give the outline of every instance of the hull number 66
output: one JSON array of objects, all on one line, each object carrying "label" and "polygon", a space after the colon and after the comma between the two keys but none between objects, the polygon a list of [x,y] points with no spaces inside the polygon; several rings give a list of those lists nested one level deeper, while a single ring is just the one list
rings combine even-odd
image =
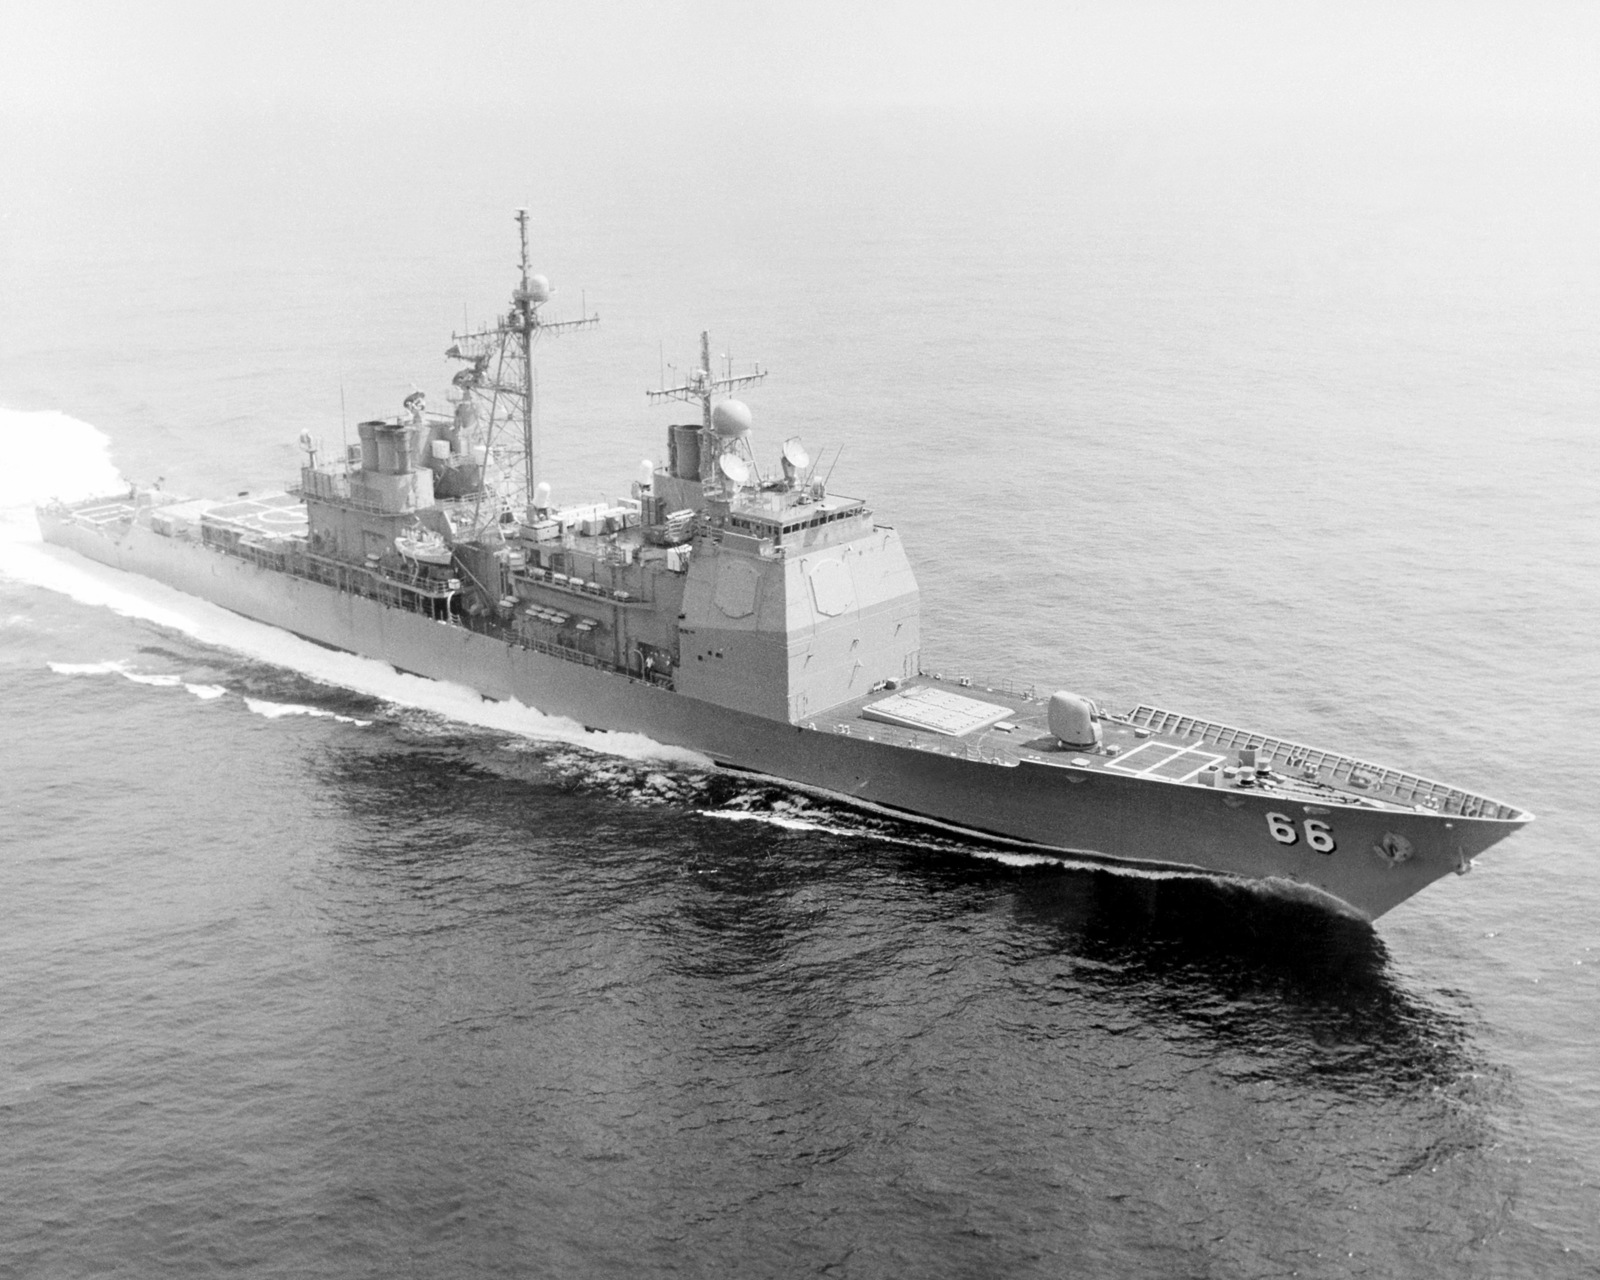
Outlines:
[{"label": "hull number 66", "polygon": [[[1302,824],[1305,842],[1310,849],[1321,854],[1332,854],[1337,846],[1327,823],[1316,819],[1306,819]],[[1265,816],[1269,832],[1276,841],[1284,845],[1295,845],[1300,838],[1300,833],[1291,817],[1280,812],[1268,812]]]}]

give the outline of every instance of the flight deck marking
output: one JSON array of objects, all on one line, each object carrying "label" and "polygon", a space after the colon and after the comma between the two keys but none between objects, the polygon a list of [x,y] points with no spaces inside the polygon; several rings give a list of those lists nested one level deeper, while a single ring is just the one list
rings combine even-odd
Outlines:
[{"label": "flight deck marking", "polygon": [[[1157,742],[1147,742],[1128,752],[1109,761],[1106,767],[1131,773],[1141,773],[1181,754],[1183,749]],[[1133,767],[1132,762],[1143,756],[1148,759],[1143,763]],[[1147,758],[1154,753],[1159,757],[1153,760]]]},{"label": "flight deck marking", "polygon": [[1220,763],[1224,757],[1193,748],[1175,747],[1165,743],[1148,742],[1123,755],[1107,762],[1106,768],[1141,776],[1159,777],[1164,780],[1182,782],[1192,779],[1205,769]]}]

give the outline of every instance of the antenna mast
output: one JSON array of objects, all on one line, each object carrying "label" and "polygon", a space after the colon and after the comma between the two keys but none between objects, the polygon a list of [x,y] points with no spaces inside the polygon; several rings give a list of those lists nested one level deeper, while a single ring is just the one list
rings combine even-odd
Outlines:
[{"label": "antenna mast", "polygon": [[487,435],[491,441],[496,428],[495,416],[502,398],[512,403],[504,416],[507,426],[513,417],[520,418],[524,502],[531,515],[540,470],[539,443],[534,398],[532,352],[542,334],[593,327],[599,323],[598,313],[582,315],[579,319],[555,322],[545,321],[538,312],[553,292],[546,278],[530,273],[528,232],[529,210],[521,207],[514,212],[519,229],[519,283],[513,292],[511,310],[483,329],[454,336],[446,357],[464,361],[471,367],[458,371],[453,383],[466,395],[475,395],[488,403]]},{"label": "antenna mast", "polygon": [[757,364],[749,374],[735,375],[730,370],[727,376],[717,378],[712,375],[709,354],[709,334],[703,330],[701,337],[700,367],[686,374],[682,382],[675,386],[647,390],[646,394],[651,401],[676,400],[691,403],[698,401],[702,407],[702,428],[710,432],[712,424],[712,395],[761,381],[768,373]]},{"label": "antenna mast", "polygon": [[[513,295],[513,309],[508,319],[516,324],[523,356],[522,369],[523,382],[522,409],[525,470],[525,488],[526,506],[531,510],[534,500],[538,468],[538,440],[534,423],[531,354],[538,320],[537,311],[539,303],[533,299],[531,291],[528,249],[528,232],[529,212],[527,208],[518,208],[514,214],[519,230],[520,253],[519,257],[520,283]],[[548,289],[541,292],[548,297]]]}]

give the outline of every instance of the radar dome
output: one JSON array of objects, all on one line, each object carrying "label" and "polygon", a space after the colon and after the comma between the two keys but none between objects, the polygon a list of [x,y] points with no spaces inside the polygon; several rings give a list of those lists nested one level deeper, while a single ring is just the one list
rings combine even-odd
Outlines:
[{"label": "radar dome", "polygon": [[729,399],[722,402],[715,407],[712,414],[712,425],[715,432],[724,439],[735,439],[745,436],[751,431],[752,417],[748,406],[741,401],[734,399]]},{"label": "radar dome", "polygon": [[548,301],[551,295],[551,287],[548,278],[541,275],[534,275],[529,277],[527,289],[527,296],[529,301],[541,304]]}]

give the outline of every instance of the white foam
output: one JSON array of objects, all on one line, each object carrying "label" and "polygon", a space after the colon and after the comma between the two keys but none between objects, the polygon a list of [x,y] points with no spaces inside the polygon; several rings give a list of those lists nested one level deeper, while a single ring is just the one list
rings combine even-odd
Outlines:
[{"label": "white foam", "polygon": [[385,663],[326,649],[277,629],[244,618],[153,581],[118,571],[42,542],[32,507],[53,497],[75,500],[128,487],[110,462],[108,438],[88,424],[55,412],[28,412],[0,409],[0,448],[13,457],[38,457],[41,466],[7,470],[0,491],[0,575],[187,634],[194,639],[296,672],[315,681],[364,693],[394,704],[426,711],[456,722],[537,739],[557,741],[628,759],[657,759],[698,768],[711,768],[711,762],[698,753],[657,743],[641,734],[591,731],[571,720],[546,715],[514,701],[490,702],[465,686],[401,674]]},{"label": "white foam", "polygon": [[921,837],[904,832],[897,833],[872,824],[850,824],[844,814],[833,815],[833,822],[795,816],[795,809],[780,802],[771,811],[739,807],[736,800],[727,808],[698,811],[700,816],[727,821],[747,821],[791,831],[813,832],[844,837],[870,839],[876,842],[909,848],[983,858],[1020,868],[1048,865],[1081,866],[1087,869],[1104,869],[1099,865],[1074,860],[1068,855],[1019,852],[960,843],[959,838]]},{"label": "white foam", "polygon": [[371,726],[372,721],[344,715],[309,705],[275,703],[267,700],[245,697],[244,701],[247,708],[253,713],[272,720],[294,716],[303,716],[332,719],[339,722],[364,727]]},{"label": "white foam", "polygon": [[812,831],[845,836],[863,836],[876,834],[863,829],[832,827],[819,822],[803,819],[799,819],[776,813],[765,813],[746,810],[701,810],[701,816],[730,821],[748,821],[795,831]]},{"label": "white foam", "polygon": [[[183,683],[179,676],[169,674],[143,673],[133,670],[127,660],[118,659],[91,663],[65,663],[53,661],[46,663],[54,673],[66,675],[99,675],[116,674],[134,683],[155,687],[174,688]],[[219,688],[216,695],[207,694],[202,696],[216,696],[226,691]],[[206,686],[185,686],[192,689]]]},{"label": "white foam", "polygon": [[126,669],[125,660],[108,660],[95,663],[64,663],[51,661],[47,664],[54,673],[66,675],[93,675],[121,673]]},{"label": "white foam", "polygon": [[126,670],[121,673],[129,680],[135,683],[158,687],[178,687],[182,682],[180,677],[174,675],[146,674]]},{"label": "white foam", "polygon": [[228,690],[221,686],[185,683],[184,687],[190,693],[201,700],[212,700],[224,696]]},{"label": "white foam", "polygon": [[13,465],[0,470],[0,511],[33,506],[52,499],[73,502],[103,494],[125,491],[129,485],[111,461],[109,438],[90,424],[56,411],[22,411],[0,408],[0,448],[13,460],[27,459],[28,465]]}]

